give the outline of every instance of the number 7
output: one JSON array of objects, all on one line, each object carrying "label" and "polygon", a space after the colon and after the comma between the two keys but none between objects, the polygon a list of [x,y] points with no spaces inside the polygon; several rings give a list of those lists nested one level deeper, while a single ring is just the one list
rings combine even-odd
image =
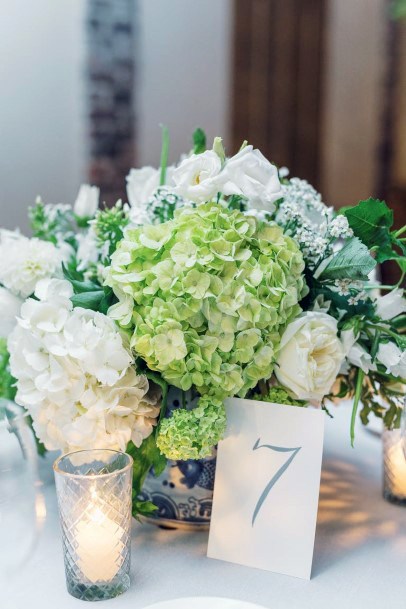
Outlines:
[{"label": "number 7", "polygon": [[280,447],[271,445],[259,445],[260,439],[259,437],[253,448],[254,451],[260,448],[268,448],[271,450],[278,452],[291,452],[291,455],[283,465],[279,468],[275,474],[271,479],[260,496],[255,508],[252,519],[252,526],[254,526],[255,521],[260,510],[269,493],[273,487],[276,483],[281,477],[288,468],[291,463],[299,451],[300,451],[301,447],[293,448]]}]

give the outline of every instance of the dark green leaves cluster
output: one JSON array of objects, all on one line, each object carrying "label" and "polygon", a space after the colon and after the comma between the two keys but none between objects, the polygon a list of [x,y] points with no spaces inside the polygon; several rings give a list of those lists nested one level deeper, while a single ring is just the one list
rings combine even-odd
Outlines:
[{"label": "dark green leaves cluster", "polygon": [[71,299],[74,307],[80,307],[100,312],[106,315],[109,308],[117,301],[111,288],[104,287],[95,281],[85,280],[81,279],[81,274],[73,270],[63,266],[64,277],[72,284],[74,294]]},{"label": "dark green leaves cluster", "polygon": [[385,202],[377,199],[369,198],[368,200],[360,201],[358,205],[354,207],[345,209],[344,213],[356,237],[370,250],[374,252],[377,263],[382,263],[388,260],[394,260],[399,266],[403,274],[406,272],[406,247],[403,241],[398,238],[401,231],[392,231],[393,221],[393,211],[389,208]]}]

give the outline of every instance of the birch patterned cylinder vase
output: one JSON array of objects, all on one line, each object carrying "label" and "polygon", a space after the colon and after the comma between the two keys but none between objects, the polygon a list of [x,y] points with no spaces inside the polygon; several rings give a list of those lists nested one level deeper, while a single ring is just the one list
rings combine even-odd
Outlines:
[{"label": "birch patterned cylinder vase", "polygon": [[131,504],[132,482],[132,459],[129,455],[111,450],[88,450],[71,453],[61,457],[54,463],[54,468],[62,533],[67,589],[71,595],[82,600],[95,601],[112,598],[121,594],[129,588],[130,580]]},{"label": "birch patterned cylinder vase", "polygon": [[400,429],[390,430],[384,430],[382,435],[383,443],[383,496],[388,501],[400,505],[406,505],[406,457],[404,447],[404,443]]},{"label": "birch patterned cylinder vase", "polygon": [[[176,461],[168,460],[165,470],[158,478],[150,471],[144,484],[141,495],[142,499],[152,501],[158,508],[154,515],[144,520],[167,529],[208,530],[211,517],[216,460],[216,450],[214,449],[210,457],[198,460]],[[197,398],[190,392],[184,392],[171,386],[168,393],[168,401],[167,410],[169,417],[173,410],[181,407],[186,408],[194,406]]]}]

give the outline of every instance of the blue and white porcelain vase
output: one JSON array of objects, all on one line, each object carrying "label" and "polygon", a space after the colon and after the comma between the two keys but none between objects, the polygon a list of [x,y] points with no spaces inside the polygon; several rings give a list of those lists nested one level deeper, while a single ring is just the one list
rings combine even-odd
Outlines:
[{"label": "blue and white porcelain vase", "polygon": [[[154,515],[145,520],[165,528],[194,530],[201,529],[206,530],[209,526],[211,516],[216,460],[216,453],[214,449],[212,455],[207,458],[199,460],[175,461],[168,460],[165,470],[159,477],[154,477],[153,472],[149,473],[143,487],[142,499],[152,501],[158,508]],[[193,405],[194,399],[190,392],[184,392],[175,388],[170,388],[168,395],[168,415],[176,408]]]}]

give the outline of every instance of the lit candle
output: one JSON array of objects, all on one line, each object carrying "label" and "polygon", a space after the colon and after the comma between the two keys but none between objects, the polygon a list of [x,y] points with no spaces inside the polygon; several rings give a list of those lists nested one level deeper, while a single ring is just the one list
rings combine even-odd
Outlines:
[{"label": "lit candle", "polygon": [[390,450],[390,460],[392,492],[396,496],[406,498],[406,461],[403,449],[402,440],[392,446]]},{"label": "lit candle", "polygon": [[100,600],[114,597],[126,591],[130,584],[131,514],[132,480],[132,458],[127,454],[107,449],[95,449],[66,454],[58,459],[54,465],[56,485],[62,529],[67,588],[70,594],[83,600]]},{"label": "lit candle", "polygon": [[124,532],[123,528],[106,516],[100,508],[95,506],[89,508],[88,515],[79,522],[76,528],[76,534],[78,565],[85,577],[94,583],[101,581],[110,581],[116,576],[122,563],[121,556],[122,548],[123,544],[122,539]]},{"label": "lit candle", "polygon": [[406,461],[402,437],[399,429],[390,431],[386,429],[383,433],[384,461],[384,496],[388,501],[399,504],[406,505]]}]

